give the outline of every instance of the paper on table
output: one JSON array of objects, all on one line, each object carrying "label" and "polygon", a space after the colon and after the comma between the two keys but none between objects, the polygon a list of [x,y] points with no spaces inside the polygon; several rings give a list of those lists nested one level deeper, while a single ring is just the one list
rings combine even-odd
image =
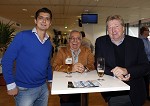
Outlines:
[{"label": "paper on table", "polygon": [[74,82],[69,81],[68,84],[68,88],[82,88],[89,87],[87,88],[94,87],[99,87],[101,85],[100,82],[99,82],[96,80],[89,80],[87,81],[72,81]]}]

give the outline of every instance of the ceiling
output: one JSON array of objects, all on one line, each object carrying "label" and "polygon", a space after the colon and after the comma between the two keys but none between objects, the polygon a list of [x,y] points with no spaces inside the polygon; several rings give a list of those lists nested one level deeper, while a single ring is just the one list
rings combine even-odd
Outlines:
[{"label": "ceiling", "polygon": [[[98,20],[98,24],[102,24],[101,25],[105,24],[106,17],[112,14],[118,14],[122,16],[127,23],[134,22],[144,18],[150,18],[150,0],[0,0],[0,16],[14,21],[21,24],[21,26],[31,28],[34,26],[34,20],[33,22],[34,17],[32,17],[39,8],[45,7],[49,8],[52,12],[53,13],[52,28],[63,32],[66,32],[72,29],[79,27],[78,24],[78,19],[82,17],[79,16],[83,13],[97,13],[99,17]],[[66,26],[69,28],[65,29],[65,27]],[[28,9],[24,11],[22,9]]]}]

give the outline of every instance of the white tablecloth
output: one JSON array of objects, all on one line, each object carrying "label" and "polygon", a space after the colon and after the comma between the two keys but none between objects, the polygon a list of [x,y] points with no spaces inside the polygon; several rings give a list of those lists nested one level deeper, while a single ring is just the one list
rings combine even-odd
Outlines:
[{"label": "white tablecloth", "polygon": [[86,88],[68,88],[68,81],[80,81],[95,80],[99,79],[99,78],[96,71],[92,71],[87,73],[80,74],[82,73],[72,73],[72,77],[70,78],[65,77],[67,74],[63,72],[59,72],[55,71],[53,73],[53,78],[52,85],[51,94],[68,94],[81,93],[85,93],[100,92],[117,91],[126,90],[130,90],[130,86],[126,84],[120,80],[111,76],[106,75],[105,74],[103,78],[104,80],[105,81],[100,81],[101,85],[100,87]]}]

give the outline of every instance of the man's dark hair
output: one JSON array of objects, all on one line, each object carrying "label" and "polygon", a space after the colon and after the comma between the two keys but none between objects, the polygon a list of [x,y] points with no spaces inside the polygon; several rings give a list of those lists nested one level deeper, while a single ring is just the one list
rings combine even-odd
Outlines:
[{"label": "man's dark hair", "polygon": [[82,38],[86,36],[85,35],[84,31],[80,31],[81,35],[82,33]]},{"label": "man's dark hair", "polygon": [[144,26],[140,28],[140,34],[142,35],[144,31],[149,31],[148,27],[146,26]]},{"label": "man's dark hair", "polygon": [[37,19],[37,18],[41,12],[48,13],[50,14],[50,18],[52,21],[52,13],[50,9],[49,11],[49,9],[44,7],[44,8],[39,9],[35,14],[35,19]]}]

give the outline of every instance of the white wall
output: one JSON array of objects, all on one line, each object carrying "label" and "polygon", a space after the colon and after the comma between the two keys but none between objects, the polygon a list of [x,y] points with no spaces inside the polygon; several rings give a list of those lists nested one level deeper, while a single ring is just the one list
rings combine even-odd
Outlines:
[{"label": "white wall", "polygon": [[91,41],[94,46],[95,44],[96,39],[100,36],[106,35],[106,33],[105,28],[106,30],[105,25],[95,24],[83,24],[82,27],[83,27],[83,31],[85,32],[87,38]]},{"label": "white wall", "polygon": [[129,27],[129,35],[131,36],[138,37],[138,27]]}]

